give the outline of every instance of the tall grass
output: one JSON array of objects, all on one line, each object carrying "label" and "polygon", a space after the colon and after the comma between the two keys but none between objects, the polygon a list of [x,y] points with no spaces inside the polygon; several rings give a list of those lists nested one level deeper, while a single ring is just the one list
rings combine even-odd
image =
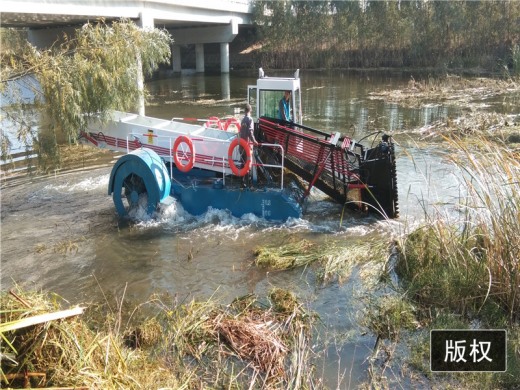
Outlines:
[{"label": "tall grass", "polygon": [[455,167],[460,170],[462,183],[467,192],[460,204],[461,219],[455,223],[445,218],[436,218],[432,216],[429,224],[413,232],[402,242],[402,255],[396,265],[397,272],[410,295],[424,305],[450,309],[463,314],[477,314],[487,302],[494,302],[500,306],[510,321],[520,320],[520,154],[503,144],[478,137],[470,141],[457,138],[446,138],[448,145],[453,151],[450,158]]},{"label": "tall grass", "polygon": [[[520,153],[504,145],[498,145],[480,138],[475,155],[464,143],[453,141],[454,146],[460,147],[463,153],[462,157],[453,161],[465,172],[465,183],[468,187],[469,195],[467,206],[467,220],[464,226],[463,233],[474,236],[476,240],[476,246],[471,252],[475,260],[484,262],[489,273],[489,289],[492,298],[498,302],[507,312],[511,319],[520,317],[520,190]],[[463,161],[469,162],[467,166]]]}]

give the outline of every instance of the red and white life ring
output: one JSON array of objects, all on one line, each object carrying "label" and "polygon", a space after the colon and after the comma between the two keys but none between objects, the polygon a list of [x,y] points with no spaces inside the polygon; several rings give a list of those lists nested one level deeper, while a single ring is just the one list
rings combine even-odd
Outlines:
[{"label": "red and white life ring", "polygon": [[[234,175],[241,177],[246,175],[249,171],[251,167],[252,163],[251,154],[251,149],[247,141],[241,138],[235,138],[231,143],[228,150],[228,162],[232,171]],[[246,159],[243,167],[239,169],[236,165],[233,158],[233,154],[234,150],[239,144],[245,151]]]},{"label": "red and white life ring", "polygon": [[241,127],[241,123],[240,122],[237,118],[233,117],[227,119],[224,125],[224,130],[228,131],[230,130],[229,127],[231,126],[235,126],[238,133]]},{"label": "red and white life ring", "polygon": [[[189,172],[193,168],[195,160],[195,149],[192,141],[188,136],[180,135],[175,141],[172,149],[174,161],[177,168],[178,169],[183,172]],[[188,163],[184,165],[179,157],[179,147],[181,143],[187,144],[189,149],[189,153],[183,150],[180,152],[183,160],[188,159]]]},{"label": "red and white life ring", "polygon": [[222,124],[219,117],[213,116],[211,117],[209,117],[205,125],[208,128],[216,128],[220,130],[222,130]]}]

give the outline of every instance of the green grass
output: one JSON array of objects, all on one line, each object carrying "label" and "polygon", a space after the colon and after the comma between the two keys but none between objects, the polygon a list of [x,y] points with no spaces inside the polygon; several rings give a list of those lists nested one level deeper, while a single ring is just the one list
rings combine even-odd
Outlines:
[{"label": "green grass", "polygon": [[410,298],[425,307],[433,307],[437,310],[446,309],[463,314],[476,314],[481,308],[487,296],[488,286],[488,274],[485,264],[476,257],[474,249],[478,249],[477,243],[478,238],[472,235],[468,236],[441,221],[437,221],[433,224],[419,228],[413,232],[405,239],[399,259],[396,265],[396,271],[400,278],[403,287]]}]

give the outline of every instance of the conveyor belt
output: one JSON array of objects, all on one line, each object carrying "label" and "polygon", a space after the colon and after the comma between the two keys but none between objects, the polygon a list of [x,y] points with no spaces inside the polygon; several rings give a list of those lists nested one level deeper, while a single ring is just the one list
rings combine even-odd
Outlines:
[{"label": "conveyor belt", "polygon": [[398,216],[397,203],[397,187],[393,144],[386,142],[375,148],[367,149],[348,137],[337,137],[318,130],[272,118],[262,117],[259,121],[259,133],[268,142],[282,145],[284,149],[284,165],[290,170],[309,183],[305,196],[313,186],[319,189],[339,203],[355,204],[363,209],[367,207],[381,211],[390,218],[394,218]]}]

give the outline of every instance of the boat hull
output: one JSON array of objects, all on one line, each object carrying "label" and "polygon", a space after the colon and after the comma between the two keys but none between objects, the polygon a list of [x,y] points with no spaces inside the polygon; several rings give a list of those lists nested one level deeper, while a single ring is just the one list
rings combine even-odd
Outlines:
[{"label": "boat hull", "polygon": [[186,212],[193,215],[202,215],[211,208],[215,209],[228,210],[233,216],[240,217],[249,214],[272,221],[285,221],[290,218],[300,218],[302,214],[302,208],[298,201],[298,193],[288,188],[278,188],[264,187],[244,188],[242,179],[220,177],[214,172],[202,169],[193,169],[188,174],[163,163],[159,155],[149,148],[142,148],[131,152],[121,157],[112,169],[109,182],[108,193],[112,195],[117,212],[121,217],[138,218],[144,215],[153,215],[160,203],[169,203],[168,195],[176,198]]},{"label": "boat hull", "polygon": [[[150,149],[157,153],[166,163],[174,163],[174,153],[184,158],[193,158],[193,167],[229,175],[232,171],[227,163],[230,152],[229,148],[232,141],[238,137],[236,132],[220,130],[199,125],[161,119],[114,111],[107,123],[98,118],[92,118],[87,130],[82,135],[85,140],[98,147],[127,153],[144,148]],[[187,149],[185,144],[179,145],[179,149],[174,149],[175,141],[180,137],[188,137],[192,145],[192,150]],[[238,158],[236,151],[233,158]]]},{"label": "boat hull", "polygon": [[192,184],[188,186],[172,180],[172,186],[171,193],[182,205],[187,212],[193,215],[200,215],[206,212],[211,208],[228,210],[234,217],[241,217],[248,214],[252,214],[260,218],[275,221],[284,221],[290,218],[300,218],[302,214],[302,208],[287,190],[267,188],[263,189],[235,188],[225,187],[220,179],[216,179],[212,184],[197,184],[196,180],[192,181]]}]

